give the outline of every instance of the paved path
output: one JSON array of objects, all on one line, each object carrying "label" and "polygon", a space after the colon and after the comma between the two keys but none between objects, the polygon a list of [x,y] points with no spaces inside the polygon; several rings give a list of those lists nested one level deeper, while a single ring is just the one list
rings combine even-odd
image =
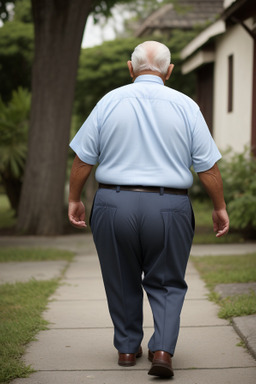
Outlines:
[{"label": "paved path", "polygon": [[[152,319],[148,303],[145,298],[144,339],[142,346],[145,353],[134,368],[122,368],[117,365],[117,353],[112,345],[113,331],[107,307],[105,295],[96,254],[91,237],[78,235],[55,238],[12,238],[12,245],[57,247],[74,250],[77,254],[67,271],[62,285],[58,288],[44,315],[50,323],[50,330],[39,332],[38,341],[33,342],[28,346],[25,361],[38,371],[28,378],[14,380],[12,384],[81,384],[85,383],[106,384],[142,384],[159,381],[158,379],[147,375],[150,364],[147,359],[147,343],[152,333]],[[180,335],[173,363],[175,372],[174,381],[181,384],[241,384],[254,384],[256,380],[256,362],[246,349],[239,346],[240,338],[228,322],[217,317],[218,307],[213,303],[208,301],[206,296],[208,292],[194,267],[189,263],[187,274],[187,280],[189,287],[182,314]],[[194,246],[191,254],[222,254],[228,252],[233,254],[232,248],[217,246]],[[0,238],[0,245],[10,245],[10,238]],[[256,244],[248,246],[249,252],[256,251]]]}]

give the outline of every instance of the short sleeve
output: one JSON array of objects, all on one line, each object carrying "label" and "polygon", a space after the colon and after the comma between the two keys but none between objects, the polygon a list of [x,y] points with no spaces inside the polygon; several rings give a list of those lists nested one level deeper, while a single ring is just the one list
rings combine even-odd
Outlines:
[{"label": "short sleeve", "polygon": [[191,153],[192,157],[192,162],[195,172],[203,172],[213,167],[213,165],[222,157],[211,135],[208,127],[201,112],[199,109],[197,116],[195,124],[192,135],[192,149]]},{"label": "short sleeve", "polygon": [[99,134],[97,114],[97,105],[88,117],[75,136],[69,145],[72,149],[82,161],[88,164],[93,165],[98,162],[99,152]]}]

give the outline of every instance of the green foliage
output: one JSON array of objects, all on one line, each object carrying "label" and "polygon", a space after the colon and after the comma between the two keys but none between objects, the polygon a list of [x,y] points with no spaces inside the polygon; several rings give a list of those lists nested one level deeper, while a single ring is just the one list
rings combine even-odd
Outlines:
[{"label": "green foliage", "polygon": [[33,23],[32,11],[32,7],[31,0],[16,0],[15,7],[15,11],[14,20],[16,21],[20,21],[24,23]]},{"label": "green foliage", "polygon": [[196,74],[192,73],[185,75],[181,73],[181,69],[182,61],[180,55],[181,50],[194,38],[197,33],[197,29],[190,31],[183,31],[178,29],[171,32],[171,36],[168,40],[166,39],[163,41],[159,40],[168,46],[171,52],[171,61],[175,66],[169,81],[167,85],[193,98],[195,95],[195,75]]},{"label": "green foliage", "polygon": [[11,3],[15,3],[15,0],[10,1],[8,0],[0,0],[0,20],[2,20],[4,22],[8,20],[12,12],[11,12],[9,7],[7,6]]},{"label": "green foliage", "polygon": [[28,343],[33,340],[35,336],[40,330],[44,330],[47,326],[47,322],[42,318],[41,313],[45,310],[49,296],[53,294],[58,286],[58,280],[42,281],[31,280],[27,283],[8,284],[0,285],[0,383],[8,382],[17,377],[26,377],[33,371],[31,367],[26,365],[21,359],[24,352],[24,346]]},{"label": "green foliage", "polygon": [[11,209],[10,203],[6,195],[2,194],[0,194],[0,229],[4,228],[5,229],[12,228],[14,227],[16,222],[15,217],[15,213],[13,209]]},{"label": "green foliage", "polygon": [[[22,10],[19,9],[22,15],[26,14],[26,18],[27,20],[27,14],[28,16],[27,9],[31,10],[30,0],[0,0],[0,19],[4,22],[8,21],[11,18],[12,14],[12,10],[7,6],[11,3],[15,4],[15,12],[18,7],[22,7],[24,9]],[[95,15],[96,19],[102,15],[107,16],[111,15],[111,9],[117,2],[120,3],[127,3],[135,1],[133,0],[92,0],[92,9]]]},{"label": "green foliage", "polygon": [[212,212],[212,204],[210,200],[211,199],[204,200],[206,201],[201,201],[197,199],[198,200],[192,200],[192,203],[196,221],[196,223],[198,222],[201,228],[202,227],[207,228],[211,228],[211,232],[213,231]]},{"label": "green foliage", "polygon": [[92,8],[95,20],[97,21],[102,15],[106,17],[110,16],[111,14],[111,10],[116,3],[125,3],[134,2],[134,0],[93,0],[92,3]]},{"label": "green foliage", "polygon": [[79,124],[87,117],[100,98],[110,91],[117,87],[130,83],[130,79],[126,63],[130,58],[131,53],[138,42],[136,38],[122,40],[121,39],[104,43],[100,46],[84,49],[81,52],[77,80],[75,100],[75,111],[79,118]]},{"label": "green foliage", "polygon": [[34,47],[33,36],[33,25],[29,23],[24,23],[20,21],[9,21],[0,28],[0,74],[1,96],[4,101],[9,101],[11,97],[13,90],[21,86],[22,87],[30,89],[31,87],[31,72]]},{"label": "green foliage", "polygon": [[202,202],[209,199],[207,192],[206,192],[201,183],[197,174],[192,167],[190,170],[193,176],[193,184],[189,191],[189,194],[192,199],[201,201]]},{"label": "green foliage", "polygon": [[212,203],[209,198],[201,200],[192,198],[192,203],[195,216],[195,235],[193,241],[194,244],[212,244],[219,243],[217,244],[230,243],[235,243],[244,242],[244,236],[240,233],[229,233],[228,236],[224,236],[220,238],[216,238],[216,234],[213,230],[212,213],[213,208]]},{"label": "green foliage", "polygon": [[18,87],[18,90],[13,92],[11,101],[6,106],[0,98],[0,133],[1,139],[0,150],[1,154],[0,163],[0,174],[5,177],[11,176],[14,178],[19,178],[23,175],[25,162],[27,151],[27,144],[28,128],[31,96],[27,90]]},{"label": "green foliage", "polygon": [[[241,153],[233,153],[230,149],[223,154],[223,158],[219,161],[218,165],[222,176],[225,200],[230,218],[230,224],[232,229],[242,230],[245,237],[255,237],[256,231],[256,159],[250,152],[249,148],[247,148]],[[192,170],[194,177],[194,181],[193,186],[190,190],[190,196],[194,199],[198,199],[203,201],[207,198],[208,200],[207,194],[203,188],[197,175]]]},{"label": "green foliage", "polygon": [[243,153],[235,154],[229,150],[226,154],[224,158],[220,163],[220,168],[223,178],[224,192],[232,227],[238,229],[242,229],[247,231],[248,235],[255,235],[256,231],[256,159],[250,152],[249,148],[246,148]]},{"label": "green foliage", "polygon": [[223,177],[223,182],[225,190],[225,197],[228,203],[232,201],[237,197],[240,196],[249,191],[252,195],[256,193],[256,160],[253,156],[249,148],[247,146],[242,153],[235,153],[230,149],[225,152],[222,159],[220,163],[220,167]]},{"label": "green foliage", "polygon": [[0,133],[1,137],[0,150],[1,154],[0,161],[0,173],[1,181],[3,185],[10,202],[12,209],[17,213],[19,202],[24,171],[27,152],[27,144],[30,104],[30,94],[26,89],[19,88],[18,90],[13,92],[11,101],[6,105],[0,98]]}]

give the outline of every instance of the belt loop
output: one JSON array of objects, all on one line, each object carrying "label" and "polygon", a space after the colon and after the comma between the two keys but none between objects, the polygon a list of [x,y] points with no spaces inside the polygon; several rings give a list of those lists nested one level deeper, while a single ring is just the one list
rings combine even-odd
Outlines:
[{"label": "belt loop", "polygon": [[120,191],[120,186],[116,186],[116,192],[119,193]]},{"label": "belt loop", "polygon": [[160,187],[160,195],[163,196],[164,194],[164,187]]}]

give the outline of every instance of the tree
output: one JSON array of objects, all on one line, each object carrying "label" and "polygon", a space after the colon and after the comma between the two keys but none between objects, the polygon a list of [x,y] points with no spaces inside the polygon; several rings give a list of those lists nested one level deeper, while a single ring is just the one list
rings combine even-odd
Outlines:
[{"label": "tree", "polygon": [[[100,14],[109,15],[111,7],[119,0],[76,0],[72,1],[66,0],[32,0],[32,10],[35,34],[35,54],[32,77],[32,100],[27,162],[19,211],[18,224],[18,229],[23,232],[38,234],[56,234],[62,231],[62,215],[64,187],[71,115],[75,80],[78,60],[83,33],[88,14],[94,10],[96,19]],[[0,17],[4,22],[13,17],[13,11],[8,8],[9,1],[3,0],[0,3]],[[22,0],[14,1],[20,9],[23,22],[25,18],[21,11],[25,8],[20,6]]]},{"label": "tree", "polygon": [[18,217],[18,229],[22,232],[47,235],[60,233],[62,229],[63,198],[70,124],[75,79],[80,48],[86,19],[91,10],[91,1],[77,0],[72,1],[66,0],[32,0],[32,5],[35,33],[35,56],[32,74],[32,94],[31,115],[28,146],[28,155]]},{"label": "tree", "polygon": [[[108,15],[112,6],[120,0],[31,0],[35,34],[35,53],[32,76],[32,99],[27,162],[19,210],[17,229],[23,232],[44,235],[57,234],[62,231],[62,220],[63,200],[71,114],[77,65],[84,28],[89,13],[94,10],[96,16],[102,13]],[[0,1],[0,15],[3,19],[8,20],[8,9],[6,5],[9,1]],[[22,0],[16,0],[17,4]]]},{"label": "tree", "polygon": [[112,0],[107,1],[79,0],[32,0],[32,9],[35,31],[35,56],[32,75],[32,99],[27,161],[19,211],[17,227],[19,231],[41,235],[54,235],[62,232],[64,191],[70,125],[75,82],[78,61],[83,33],[88,14],[94,9],[98,13],[102,12],[107,14],[116,1]]}]

